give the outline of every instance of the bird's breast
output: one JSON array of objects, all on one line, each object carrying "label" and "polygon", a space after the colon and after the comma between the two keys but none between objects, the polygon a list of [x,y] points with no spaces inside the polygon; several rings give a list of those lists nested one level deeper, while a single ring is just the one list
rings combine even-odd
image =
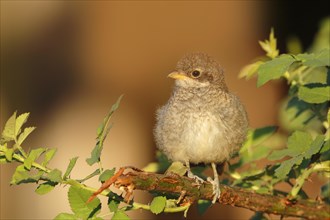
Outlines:
[{"label": "bird's breast", "polygon": [[230,153],[227,149],[228,147],[228,142],[226,138],[227,129],[220,116],[204,109],[190,109],[171,111],[166,120],[165,125],[171,127],[171,129],[164,129],[169,131],[165,133],[166,137],[164,137],[165,142],[164,147],[167,152],[169,152],[168,156],[175,161],[189,161],[193,163],[198,163],[202,162],[206,163],[215,162],[221,162],[228,158]]}]

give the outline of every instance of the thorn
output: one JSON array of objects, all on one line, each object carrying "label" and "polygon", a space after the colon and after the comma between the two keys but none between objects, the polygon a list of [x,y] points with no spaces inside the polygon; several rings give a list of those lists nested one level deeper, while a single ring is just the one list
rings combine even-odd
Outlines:
[{"label": "thorn", "polygon": [[186,190],[183,190],[180,195],[177,201],[176,200],[176,204],[179,204],[185,196],[187,192]]},{"label": "thorn", "polygon": [[99,189],[95,192],[90,197],[87,201],[86,203],[88,203],[92,201],[95,197],[101,193],[106,189],[110,187],[118,178],[119,176],[123,174],[123,173],[126,168],[125,167],[121,167],[123,168],[120,168],[116,174],[103,183]]}]

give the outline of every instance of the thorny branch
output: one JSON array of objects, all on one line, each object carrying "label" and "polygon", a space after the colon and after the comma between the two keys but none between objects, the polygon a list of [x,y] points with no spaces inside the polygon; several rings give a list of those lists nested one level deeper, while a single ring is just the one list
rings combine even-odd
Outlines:
[{"label": "thorny branch", "polygon": [[[173,173],[165,175],[163,174],[150,173],[131,167],[123,167],[111,178],[103,184],[99,190],[93,194],[93,196],[88,200],[90,201],[112,184],[119,188],[119,187],[123,188],[124,187],[127,193],[125,197],[126,202],[132,194],[133,190],[141,190],[175,195],[178,197],[182,196],[182,192],[185,192],[185,200],[191,202],[198,199],[213,200],[213,192],[212,185],[205,181],[202,185],[197,185],[196,182],[187,177],[178,175]],[[241,188],[224,185],[220,184],[221,196],[217,202],[222,204],[245,208],[255,211],[278,215],[299,217],[307,219],[330,219],[330,206],[322,201],[305,200],[307,199],[291,201],[285,197],[265,194],[261,194]],[[134,169],[126,173],[123,172],[128,168]]]}]

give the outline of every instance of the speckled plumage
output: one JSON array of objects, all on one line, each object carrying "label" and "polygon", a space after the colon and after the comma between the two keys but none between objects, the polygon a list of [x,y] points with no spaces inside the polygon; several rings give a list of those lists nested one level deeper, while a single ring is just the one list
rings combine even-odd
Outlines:
[{"label": "speckled plumage", "polygon": [[[157,123],[154,132],[156,142],[159,149],[165,153],[170,160],[177,161],[195,163],[221,163],[230,158],[233,153],[238,151],[246,136],[248,125],[247,115],[243,106],[237,97],[228,91],[224,78],[223,70],[219,64],[208,55],[201,53],[194,53],[185,56],[177,63],[176,72],[187,77],[180,79],[176,79],[174,90],[172,95],[166,104],[157,111]],[[195,78],[190,74],[195,70],[200,71],[201,75],[199,78]]]}]

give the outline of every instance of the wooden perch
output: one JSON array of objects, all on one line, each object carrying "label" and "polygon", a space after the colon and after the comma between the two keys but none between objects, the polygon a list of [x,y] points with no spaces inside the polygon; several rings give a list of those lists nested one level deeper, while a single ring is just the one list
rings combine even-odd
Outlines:
[{"label": "wooden perch", "polygon": [[[307,219],[330,219],[330,206],[322,201],[304,200],[289,201],[286,197],[263,194],[259,194],[255,192],[241,188],[224,185],[220,184],[221,196],[218,201],[221,204],[245,208],[255,211],[278,215],[299,217]],[[133,189],[175,195],[179,197],[184,191],[186,196],[191,201],[199,199],[209,200],[213,199],[213,191],[212,186],[208,181],[198,186],[195,181],[187,177],[174,174],[166,174],[168,175],[145,172],[135,168],[131,171],[125,174],[124,173],[125,168],[121,168],[114,176],[104,183],[100,189],[96,192],[93,195],[89,200],[90,201],[105,189],[109,187],[113,184],[117,187],[123,187],[127,189],[126,200],[131,194]],[[133,167],[125,167],[129,169]]]}]

